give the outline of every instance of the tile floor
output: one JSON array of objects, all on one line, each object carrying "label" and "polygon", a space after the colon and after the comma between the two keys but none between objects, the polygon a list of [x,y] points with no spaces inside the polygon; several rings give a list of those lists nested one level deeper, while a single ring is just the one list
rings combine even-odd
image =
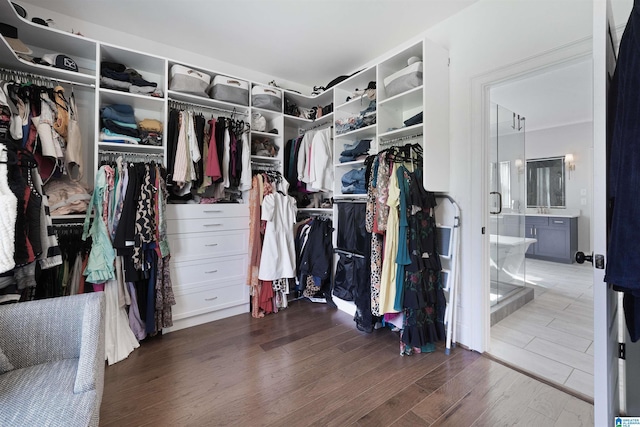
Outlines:
[{"label": "tile floor", "polygon": [[494,325],[491,329],[491,345],[489,353],[496,357],[550,381],[564,386],[588,397],[593,397],[593,308],[592,271],[589,265],[571,265],[527,259],[525,265],[527,286],[533,287],[535,291],[535,298],[517,311]]}]

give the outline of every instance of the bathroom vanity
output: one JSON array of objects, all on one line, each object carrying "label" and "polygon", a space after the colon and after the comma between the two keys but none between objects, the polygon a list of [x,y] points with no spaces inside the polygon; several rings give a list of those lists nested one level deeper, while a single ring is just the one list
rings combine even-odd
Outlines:
[{"label": "bathroom vanity", "polygon": [[[524,238],[535,239],[535,242],[528,244],[525,257],[570,264],[574,262],[575,253],[578,249],[578,215],[553,213],[547,214],[528,213],[524,216],[517,214],[504,213],[490,218],[498,223],[492,225],[492,230],[497,230],[500,236],[512,236],[522,238],[522,232],[524,232]],[[524,230],[522,228],[524,220]]]},{"label": "bathroom vanity", "polygon": [[530,245],[526,253],[525,257],[570,264],[573,263],[575,254],[578,249],[578,217],[569,215],[564,216],[555,214],[527,214],[525,217],[525,238],[536,238],[536,242]]}]

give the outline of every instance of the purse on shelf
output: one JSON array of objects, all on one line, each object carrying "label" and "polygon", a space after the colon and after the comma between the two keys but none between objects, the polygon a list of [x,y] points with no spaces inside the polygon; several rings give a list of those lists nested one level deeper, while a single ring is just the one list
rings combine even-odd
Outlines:
[{"label": "purse on shelf", "polygon": [[256,112],[253,112],[251,118],[251,128],[253,131],[257,131],[262,132],[266,131],[266,121],[265,117],[261,114]]}]

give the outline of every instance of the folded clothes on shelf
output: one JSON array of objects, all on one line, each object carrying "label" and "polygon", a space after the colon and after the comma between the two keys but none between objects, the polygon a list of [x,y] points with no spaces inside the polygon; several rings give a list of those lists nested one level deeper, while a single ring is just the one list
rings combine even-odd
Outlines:
[{"label": "folded clothes on shelf", "polygon": [[341,190],[343,194],[366,194],[365,168],[360,168],[358,169],[353,169],[344,174],[341,180],[342,185]]},{"label": "folded clothes on shelf", "polygon": [[341,152],[339,160],[341,163],[353,161],[360,159],[362,156],[367,154],[370,148],[371,139],[364,139],[356,142],[352,144],[344,143],[344,150]]},{"label": "folded clothes on shelf", "polygon": [[377,114],[376,113],[376,100],[371,100],[367,108],[359,112],[358,116],[349,117],[345,119],[339,119],[335,121],[335,126],[336,134],[341,134],[362,128],[376,123]]}]

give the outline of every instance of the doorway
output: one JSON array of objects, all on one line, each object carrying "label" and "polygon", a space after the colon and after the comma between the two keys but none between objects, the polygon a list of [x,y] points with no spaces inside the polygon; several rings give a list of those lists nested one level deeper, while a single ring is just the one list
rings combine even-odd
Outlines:
[{"label": "doorway", "polygon": [[[502,307],[509,306],[498,316],[493,315],[502,302],[493,302],[490,335],[490,355],[588,398],[593,397],[593,279],[590,267],[572,262],[575,250],[592,247],[590,232],[592,181],[592,75],[591,60],[584,59],[560,66],[555,66],[491,88],[491,109],[505,108],[504,115],[526,116],[526,137],[520,157],[508,154],[510,149],[518,152],[517,133],[491,135],[489,182],[492,193],[505,190],[505,172],[511,167],[509,198],[503,197],[500,214],[495,214],[498,195],[489,194],[490,232],[502,237],[492,237],[491,254],[492,264],[505,250],[506,237],[514,237],[510,242],[520,248],[522,262],[517,270],[501,268],[498,276],[491,272],[491,283],[497,278],[498,286],[492,284],[491,293],[500,288],[506,294],[506,284],[514,286],[512,295],[523,295],[523,289],[530,292],[529,299],[514,303],[508,297]],[[533,191],[541,191],[541,182],[548,188],[549,174],[539,174],[547,180],[537,179],[537,189],[528,181],[535,165],[547,167],[555,162],[561,165],[553,175],[560,181],[565,196],[561,203],[539,204],[530,200],[540,200]],[[562,226],[568,224],[570,239],[575,236],[577,243],[564,245]],[[494,158],[498,174],[493,172]],[[550,194],[545,194],[544,200],[551,200]],[[554,252],[545,253],[544,248]]]}]

